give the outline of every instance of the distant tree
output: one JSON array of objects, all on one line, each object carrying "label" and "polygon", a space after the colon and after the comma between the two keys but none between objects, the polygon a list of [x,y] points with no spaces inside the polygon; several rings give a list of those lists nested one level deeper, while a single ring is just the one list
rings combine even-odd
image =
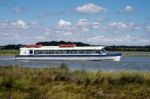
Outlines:
[{"label": "distant tree", "polygon": [[73,42],[59,41],[49,41],[51,42],[46,41],[44,42],[38,42],[35,44],[40,44],[44,46],[56,46],[60,44],[76,44],[78,46],[90,46],[90,44],[79,42]]},{"label": "distant tree", "polygon": [[19,50],[20,48],[21,47],[25,45],[20,44],[16,45],[14,44],[12,45],[6,45],[1,48],[3,50]]}]

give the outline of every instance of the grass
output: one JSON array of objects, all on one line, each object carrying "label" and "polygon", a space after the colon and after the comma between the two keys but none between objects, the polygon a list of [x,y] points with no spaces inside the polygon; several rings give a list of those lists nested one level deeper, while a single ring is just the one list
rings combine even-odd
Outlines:
[{"label": "grass", "polygon": [[122,53],[123,55],[123,57],[150,57],[150,52],[146,52],[134,51],[109,51],[109,53]]},{"label": "grass", "polygon": [[150,52],[123,52],[123,56],[128,57],[150,57]]},{"label": "grass", "polygon": [[32,99],[43,99],[41,98],[48,99],[97,99],[114,98],[114,99],[118,98],[131,99],[146,98],[150,98],[150,73],[148,72],[139,72],[141,73],[135,72],[103,72],[99,71],[95,72],[88,72],[84,70],[80,70],[70,71],[66,65],[62,64],[59,68],[32,68],[17,66],[10,66],[0,67],[0,98],[4,99],[8,98],[21,99],[27,98]]},{"label": "grass", "polygon": [[126,54],[123,56],[128,57],[150,57],[150,54],[145,55],[147,54],[134,54],[130,55],[128,53],[126,56]]},{"label": "grass", "polygon": [[19,51],[17,50],[0,50],[0,55],[18,55],[19,53]]}]

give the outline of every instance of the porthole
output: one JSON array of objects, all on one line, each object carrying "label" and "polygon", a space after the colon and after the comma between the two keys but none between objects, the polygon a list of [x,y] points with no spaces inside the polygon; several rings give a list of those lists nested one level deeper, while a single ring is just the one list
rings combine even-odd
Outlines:
[{"label": "porthole", "polygon": [[30,50],[29,53],[32,54],[33,54],[33,50]]}]

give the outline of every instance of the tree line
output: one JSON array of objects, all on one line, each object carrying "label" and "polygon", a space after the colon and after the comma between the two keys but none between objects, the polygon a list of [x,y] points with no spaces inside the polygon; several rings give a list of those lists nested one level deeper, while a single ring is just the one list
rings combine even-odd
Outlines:
[{"label": "tree line", "polygon": [[[106,48],[105,49],[109,51],[150,51],[150,45],[144,46],[123,46],[125,45],[119,46],[113,45],[111,46],[106,46]],[[59,41],[46,41],[44,42],[37,42],[36,45],[39,44],[37,45],[50,46],[58,46],[60,44],[76,44],[78,46],[91,46],[91,45],[92,44],[89,44],[81,42],[73,42]],[[23,47],[26,45],[20,44],[8,44],[10,45],[0,46],[0,50],[19,50],[21,46],[22,47]],[[94,46],[96,45],[92,45],[93,46]]]},{"label": "tree line", "polygon": [[146,52],[150,51],[150,46],[149,45],[145,46],[118,46],[112,45],[114,46],[107,46],[105,49],[109,51],[146,51]]}]

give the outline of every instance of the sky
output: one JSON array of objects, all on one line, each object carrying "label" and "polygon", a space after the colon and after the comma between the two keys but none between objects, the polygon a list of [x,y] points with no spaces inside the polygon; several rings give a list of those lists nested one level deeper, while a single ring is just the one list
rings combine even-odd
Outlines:
[{"label": "sky", "polygon": [[63,40],[64,41],[83,42],[91,44],[104,45],[145,45],[150,45],[150,5],[150,0],[0,0],[0,45],[11,44],[33,44],[40,41],[59,41]]}]

